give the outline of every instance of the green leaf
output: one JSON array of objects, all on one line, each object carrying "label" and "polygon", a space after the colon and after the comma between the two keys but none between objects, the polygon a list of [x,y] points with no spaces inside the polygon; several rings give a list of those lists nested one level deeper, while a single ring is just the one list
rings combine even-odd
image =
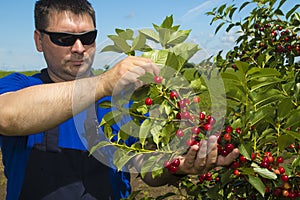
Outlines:
[{"label": "green leaf", "polygon": [[134,41],[133,39],[131,50],[141,50],[143,47],[144,49],[144,47],[146,43],[146,39],[145,35],[139,34],[135,39],[134,37]]},{"label": "green leaf", "polygon": [[140,138],[140,142],[144,148],[145,142],[149,134],[152,127],[152,123],[151,120],[147,119],[145,120],[144,120],[140,127],[139,138]]},{"label": "green leaf", "polygon": [[170,39],[170,35],[171,33],[170,29],[162,28],[161,27],[158,31],[159,35],[159,41],[164,49],[167,43]]},{"label": "green leaf", "polygon": [[280,0],[280,1],[279,5],[277,9],[278,9],[288,0]]},{"label": "green leaf", "polygon": [[104,109],[107,108],[111,108],[112,106],[112,105],[111,101],[102,101],[99,105],[99,107],[104,108]]},{"label": "green leaf", "polygon": [[[142,190],[134,190],[136,191],[132,191],[128,198],[126,198],[126,200],[135,200],[137,196]],[[125,200],[125,199],[121,199],[124,200]]]},{"label": "green leaf", "polygon": [[157,43],[159,43],[159,37],[158,32],[157,34],[154,30],[150,29],[143,29],[138,31],[140,32],[138,33],[145,35],[147,39],[149,39]]},{"label": "green leaf", "polygon": [[101,122],[100,125],[101,126],[105,124],[113,125],[114,124],[122,118],[122,114],[124,114],[120,111],[118,110],[114,110],[104,115],[104,117],[103,117]]},{"label": "green leaf", "polygon": [[146,57],[152,59],[153,61],[154,62],[159,65],[164,66],[165,66],[166,63],[168,58],[169,51],[165,50],[155,50],[147,52],[146,52],[141,56]]},{"label": "green leaf", "polygon": [[158,196],[156,199],[157,200],[161,200],[166,199],[173,196],[176,196],[177,194],[173,192],[169,192],[163,195]]},{"label": "green leaf", "polygon": [[255,112],[253,118],[251,119],[252,125],[254,125],[265,120],[269,115],[273,113],[273,108],[271,107],[266,107],[266,108],[258,110],[259,111]]},{"label": "green leaf", "polygon": [[127,44],[126,40],[120,37],[113,35],[109,35],[108,37],[113,41],[116,47],[120,49],[125,53],[127,53],[131,51],[131,47]]},{"label": "green leaf", "polygon": [[265,168],[254,168],[254,171],[264,178],[276,180],[274,179],[277,179],[277,175],[273,172],[272,172]]},{"label": "green leaf", "polygon": [[113,145],[109,142],[104,140],[102,141],[99,142],[99,143],[92,147],[90,151],[90,156],[92,154],[99,149],[106,146],[111,146]]},{"label": "green leaf", "polygon": [[131,40],[133,39],[134,31],[130,29],[123,30],[121,29],[116,29],[115,32],[117,33],[119,37],[125,40]]},{"label": "green leaf", "polygon": [[268,77],[270,78],[266,77],[263,77],[259,79],[257,83],[252,82],[251,89],[250,91],[252,92],[258,89],[268,86],[276,84],[282,82],[283,80],[279,78],[273,77]]},{"label": "green leaf", "polygon": [[280,121],[286,118],[287,118],[294,106],[293,107],[293,103],[290,98],[286,98],[288,99],[284,99],[279,103],[277,108],[278,112],[278,117]]},{"label": "green leaf", "polygon": [[286,135],[282,135],[278,137],[278,141],[276,142],[278,142],[278,146],[280,150],[283,150],[291,144],[295,139],[290,135],[284,134]]},{"label": "green leaf", "polygon": [[295,168],[300,166],[300,156],[299,154],[295,160],[294,158],[294,161],[292,163],[292,167]]},{"label": "green leaf", "polygon": [[180,31],[173,32],[170,36],[169,41],[168,39],[167,44],[170,44],[175,45],[181,43],[183,43],[188,37],[191,31],[192,30],[178,30]]},{"label": "green leaf", "polygon": [[183,60],[182,63],[184,63],[197,53],[200,49],[198,44],[194,43],[182,43],[178,44],[171,49],[174,53],[184,59],[181,60]]},{"label": "green leaf", "polygon": [[248,180],[251,185],[264,197],[265,191],[265,186],[261,180],[261,179],[255,176],[253,176],[249,175],[248,178],[249,176],[249,180]]},{"label": "green leaf", "polygon": [[117,168],[118,171],[121,171],[124,166],[134,157],[138,154],[131,152],[133,151],[122,149],[123,148],[119,148],[115,151],[114,156],[114,164]]},{"label": "green leaf", "polygon": [[112,52],[123,53],[123,51],[121,49],[114,45],[107,45],[109,46],[105,46],[100,52]]},{"label": "green leaf", "polygon": [[295,139],[296,139],[300,140],[300,134],[296,132],[293,131],[283,130],[284,132],[291,136]]},{"label": "green leaf", "polygon": [[282,94],[279,90],[275,89],[271,89],[264,93],[258,93],[254,100],[254,106],[258,109],[260,107],[269,105],[274,103],[275,102],[279,101],[287,97]]},{"label": "green leaf", "polygon": [[[230,18],[231,20],[234,13],[237,9],[238,8],[234,7],[230,10],[229,16],[229,20]],[[230,25],[231,25],[231,24],[230,23]],[[227,32],[228,32],[228,31],[227,30]]]},{"label": "green leaf", "polygon": [[217,11],[218,11],[218,13],[222,14],[224,9],[226,8],[226,4],[222,4],[224,5],[221,5]]},{"label": "green leaf", "polygon": [[158,159],[159,161],[158,156],[154,156],[153,154],[149,155],[143,155],[143,164],[141,168],[141,177],[144,178],[147,173],[151,173],[153,167],[157,161]]},{"label": "green leaf", "polygon": [[173,15],[169,16],[167,16],[162,23],[160,27],[163,28],[170,29],[172,27],[173,23]]},{"label": "green leaf", "polygon": [[291,10],[287,12],[286,17],[287,21],[289,18],[300,6],[299,4],[298,4],[294,6]]},{"label": "green leaf", "polygon": [[217,33],[222,27],[225,23],[226,22],[221,22],[217,27],[215,30],[215,34],[217,34]]},{"label": "green leaf", "polygon": [[240,154],[245,156],[248,160],[251,160],[252,147],[252,143],[250,142],[246,143],[245,141],[245,143],[241,143],[238,148],[239,148]]},{"label": "green leaf", "polygon": [[235,25],[236,24],[231,24],[226,28],[226,32],[229,32]]},{"label": "green leaf", "polygon": [[296,110],[291,111],[291,113],[289,117],[287,119],[285,126],[291,128],[291,127],[295,127],[300,126],[300,109]]},{"label": "green leaf", "polygon": [[277,77],[281,75],[280,72],[279,73],[276,69],[268,68],[262,68],[254,67],[252,68],[246,73],[247,77],[248,80],[259,79],[259,78],[268,77],[272,77],[276,76]]},{"label": "green leaf", "polygon": [[251,2],[246,2],[248,1],[244,2],[241,6],[240,5],[239,12],[249,4]]}]

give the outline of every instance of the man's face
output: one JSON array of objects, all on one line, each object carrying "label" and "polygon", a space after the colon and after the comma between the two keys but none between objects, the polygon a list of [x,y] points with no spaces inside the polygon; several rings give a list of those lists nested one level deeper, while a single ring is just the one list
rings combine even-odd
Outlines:
[{"label": "man's face", "polygon": [[[91,66],[93,62],[95,53],[96,46],[95,42],[88,45],[84,45],[80,39],[76,39],[73,45],[67,46],[60,46],[52,42],[48,34],[42,34],[38,31],[35,31],[35,40],[38,51],[44,52],[44,56],[48,66],[48,71],[51,78],[54,82],[58,82],[72,80],[79,78],[88,77],[90,74]],[[50,16],[49,25],[45,31],[52,32],[84,33],[95,29],[92,18],[88,15],[76,15],[72,13],[68,12],[63,12],[61,13],[51,13]]]}]

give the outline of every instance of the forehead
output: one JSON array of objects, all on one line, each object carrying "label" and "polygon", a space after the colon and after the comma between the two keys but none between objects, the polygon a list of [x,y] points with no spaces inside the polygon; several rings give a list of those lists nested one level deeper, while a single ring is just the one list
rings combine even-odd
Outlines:
[{"label": "forehead", "polygon": [[75,14],[69,11],[63,11],[61,12],[53,11],[49,13],[49,20],[48,29],[54,29],[57,31],[71,31],[76,32],[76,31],[80,32],[90,30],[95,28],[91,16],[87,14]]}]

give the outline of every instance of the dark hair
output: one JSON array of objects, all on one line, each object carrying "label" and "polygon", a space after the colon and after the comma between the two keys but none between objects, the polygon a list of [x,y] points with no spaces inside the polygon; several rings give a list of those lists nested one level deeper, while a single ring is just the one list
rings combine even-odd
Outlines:
[{"label": "dark hair", "polygon": [[96,26],[96,21],[95,12],[91,4],[86,0],[38,0],[35,4],[34,16],[35,24],[35,28],[38,30],[44,30],[48,27],[50,18],[49,19],[49,15],[53,12],[58,12],[69,11],[77,15],[87,14],[90,15],[93,21],[95,28]]}]

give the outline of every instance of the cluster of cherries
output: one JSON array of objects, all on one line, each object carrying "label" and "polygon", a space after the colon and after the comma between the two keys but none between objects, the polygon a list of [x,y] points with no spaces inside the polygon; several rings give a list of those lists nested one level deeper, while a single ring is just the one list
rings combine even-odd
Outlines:
[{"label": "cluster of cherries", "polygon": [[[200,145],[201,138],[203,138],[206,132],[212,130],[213,126],[216,122],[215,118],[210,115],[206,115],[205,112],[196,112],[190,109],[191,104],[196,104],[200,102],[200,97],[196,95],[191,98],[192,99],[186,98],[181,99],[178,92],[172,89],[166,96],[171,102],[178,111],[175,117],[177,121],[185,124],[179,129],[175,133],[178,138],[183,138],[187,133],[191,135],[186,141],[186,146]],[[178,168],[180,164],[180,159],[172,159],[174,160],[164,162],[166,163],[163,165],[173,173],[176,173]],[[159,76],[155,76],[153,80],[155,84],[160,84],[163,82],[163,78]],[[153,103],[153,100],[148,96],[145,100],[145,104],[150,107]]]}]

